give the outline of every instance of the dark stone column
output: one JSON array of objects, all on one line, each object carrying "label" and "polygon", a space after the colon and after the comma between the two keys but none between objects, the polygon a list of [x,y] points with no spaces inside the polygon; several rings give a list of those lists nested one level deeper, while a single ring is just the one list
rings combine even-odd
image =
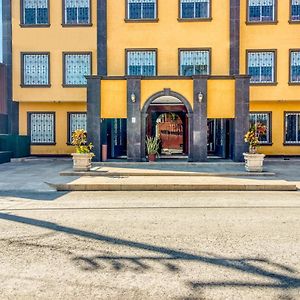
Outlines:
[{"label": "dark stone column", "polygon": [[3,62],[6,66],[7,72],[7,99],[8,121],[8,134],[18,134],[19,130],[19,103],[13,101],[12,88],[12,27],[11,4],[12,0],[2,1],[2,16],[3,38]]},{"label": "dark stone column", "polygon": [[[194,101],[193,116],[188,120],[192,123],[190,127],[191,132],[190,155],[189,160],[196,162],[207,161],[207,83],[208,77],[194,77]],[[203,98],[201,102],[199,100],[199,93],[202,93]]]},{"label": "dark stone column", "polygon": [[[127,78],[127,157],[129,161],[142,161],[142,147],[144,147],[144,141],[142,137],[142,122],[140,104],[141,106],[141,78]],[[131,97],[134,93],[135,97],[135,102],[132,101]]]},{"label": "dark stone column", "polygon": [[94,146],[93,151],[95,155],[94,161],[101,161],[101,122],[100,118],[101,112],[101,77],[87,77],[87,126],[88,142],[91,142]]},{"label": "dark stone column", "polygon": [[97,65],[98,71],[98,75],[107,75],[107,0],[98,0],[97,3],[97,55],[97,59],[98,63]]},{"label": "dark stone column", "polygon": [[240,0],[230,0],[230,75],[236,75],[240,73],[239,70],[240,64],[239,59],[240,61],[240,53],[239,55],[240,49]]},{"label": "dark stone column", "polygon": [[249,128],[249,92],[250,76],[235,76],[235,117],[232,128],[233,130],[232,137],[233,141],[232,146],[232,159],[236,162],[240,162],[244,161],[243,154],[247,150],[248,146],[244,141],[244,136]]}]

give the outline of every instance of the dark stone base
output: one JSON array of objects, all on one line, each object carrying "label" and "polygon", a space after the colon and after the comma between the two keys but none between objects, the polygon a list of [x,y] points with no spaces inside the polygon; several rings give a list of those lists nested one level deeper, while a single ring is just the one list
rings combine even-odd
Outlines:
[{"label": "dark stone base", "polygon": [[6,114],[0,114],[0,134],[7,134],[8,132],[8,115]]}]

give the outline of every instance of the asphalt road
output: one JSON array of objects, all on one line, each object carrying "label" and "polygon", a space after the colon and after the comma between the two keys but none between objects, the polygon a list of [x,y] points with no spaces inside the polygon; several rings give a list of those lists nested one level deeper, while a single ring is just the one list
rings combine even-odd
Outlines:
[{"label": "asphalt road", "polygon": [[169,192],[143,193],[139,192],[73,193],[65,194],[53,192],[0,192],[0,299],[176,299],[185,300],[208,299],[278,299],[285,300],[300,299],[300,193],[255,193],[189,192],[181,193]]}]

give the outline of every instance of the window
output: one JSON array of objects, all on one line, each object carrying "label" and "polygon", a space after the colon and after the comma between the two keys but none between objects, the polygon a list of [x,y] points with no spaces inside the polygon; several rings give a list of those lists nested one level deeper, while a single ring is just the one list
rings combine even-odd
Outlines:
[{"label": "window", "polygon": [[22,86],[50,86],[50,68],[49,66],[50,62],[49,57],[49,53],[22,53]]},{"label": "window", "polygon": [[261,124],[265,126],[266,128],[266,134],[259,137],[259,140],[261,144],[270,144],[271,142],[271,114],[269,113],[264,113],[260,112],[258,113],[250,113],[249,117],[250,127],[254,125]]},{"label": "window", "polygon": [[127,75],[144,76],[155,76],[156,74],[156,52],[155,50],[151,50],[147,51],[148,50],[139,51],[131,50],[127,50]]},{"label": "window", "polygon": [[202,49],[204,50],[180,50],[180,75],[182,76],[203,75],[208,75],[210,72],[210,50],[206,49],[206,50]]},{"label": "window", "polygon": [[300,50],[293,50],[291,51],[290,52],[290,83],[300,83]]},{"label": "window", "polygon": [[20,10],[22,11],[21,20],[22,25],[49,25],[48,0],[22,0],[21,5],[22,9]]},{"label": "window", "polygon": [[285,143],[288,144],[300,144],[300,112],[291,113],[289,112],[287,113],[285,113]]},{"label": "window", "polygon": [[29,113],[29,119],[28,117],[29,125],[29,131],[31,139],[31,144],[54,144],[55,142],[55,113],[51,112],[43,113],[39,113],[35,112],[37,113]]},{"label": "window", "polygon": [[72,133],[78,129],[82,129],[87,130],[87,114],[85,113],[79,112],[73,113],[68,113],[68,142],[71,143],[72,139]]},{"label": "window", "polygon": [[71,86],[83,86],[87,84],[87,80],[86,80],[85,76],[90,75],[91,75],[92,69],[92,65],[91,53],[64,53],[64,85]]},{"label": "window", "polygon": [[157,17],[157,0],[127,0],[127,19],[132,20],[147,20],[156,19]]},{"label": "window", "polygon": [[90,0],[63,0],[64,6],[64,25],[90,25],[91,21],[90,4]]},{"label": "window", "polygon": [[274,22],[275,20],[275,0],[248,0],[248,21],[251,22]]},{"label": "window", "polygon": [[300,0],[290,0],[291,2],[291,6],[290,21],[300,21]]},{"label": "window", "polygon": [[275,51],[257,52],[248,51],[247,55],[248,73],[251,77],[250,83],[254,83],[267,83],[266,84],[275,82]]},{"label": "window", "polygon": [[180,0],[180,18],[183,19],[206,19],[210,18],[210,1],[212,0]]}]

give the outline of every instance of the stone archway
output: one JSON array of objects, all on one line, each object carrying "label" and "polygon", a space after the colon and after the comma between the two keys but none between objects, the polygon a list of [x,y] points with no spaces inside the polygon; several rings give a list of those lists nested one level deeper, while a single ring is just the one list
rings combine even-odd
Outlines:
[{"label": "stone archway", "polygon": [[193,109],[189,101],[185,97],[178,93],[167,88],[162,91],[160,91],[152,95],[147,99],[142,108],[141,111],[141,152],[142,159],[145,159],[146,156],[145,149],[146,132],[148,111],[150,107],[150,105],[158,99],[168,96],[178,100],[182,104],[185,106],[187,113],[188,120],[187,133],[188,149],[188,153],[189,161],[192,157],[192,136],[191,134],[193,130],[192,126],[193,124]]}]

